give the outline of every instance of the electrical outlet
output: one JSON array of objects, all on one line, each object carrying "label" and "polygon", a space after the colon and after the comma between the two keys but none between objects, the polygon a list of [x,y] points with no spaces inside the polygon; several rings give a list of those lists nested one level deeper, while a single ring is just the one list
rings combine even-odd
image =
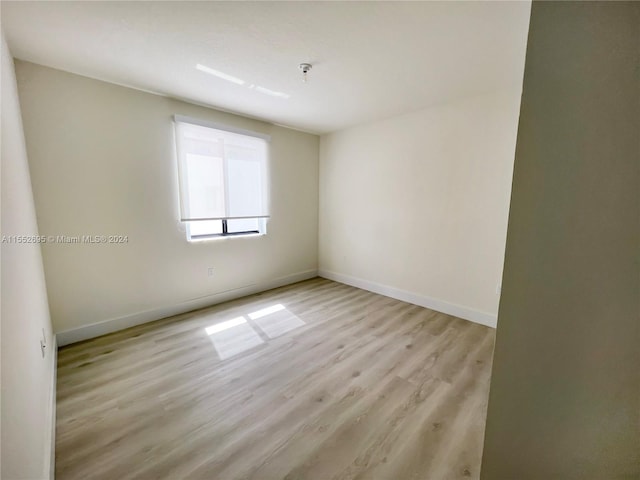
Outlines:
[{"label": "electrical outlet", "polygon": [[46,346],[42,340],[40,340],[40,344],[42,356],[44,359],[45,355],[45,350]]},{"label": "electrical outlet", "polygon": [[208,267],[207,271],[208,275],[208,277],[213,277],[214,275],[214,267]]}]

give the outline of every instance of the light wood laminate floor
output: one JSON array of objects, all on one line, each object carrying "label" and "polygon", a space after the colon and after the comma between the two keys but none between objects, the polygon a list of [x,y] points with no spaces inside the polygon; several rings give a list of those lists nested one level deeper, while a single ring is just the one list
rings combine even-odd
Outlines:
[{"label": "light wood laminate floor", "polygon": [[494,337],[493,329],[321,278],[317,278],[220,305],[154,322],[60,349],[58,357],[56,479],[212,479],[299,480],[362,479],[389,480],[479,478],[479,474]]}]

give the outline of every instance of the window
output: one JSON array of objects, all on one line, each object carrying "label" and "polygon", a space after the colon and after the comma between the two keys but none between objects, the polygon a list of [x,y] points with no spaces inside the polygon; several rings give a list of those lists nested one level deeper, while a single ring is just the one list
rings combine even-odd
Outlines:
[{"label": "window", "polygon": [[175,116],[180,192],[180,219],[187,224],[187,239],[194,240],[215,237],[266,233],[266,220],[269,216],[268,207],[267,159],[268,155],[267,144],[269,137],[262,134],[234,129],[180,116]]}]

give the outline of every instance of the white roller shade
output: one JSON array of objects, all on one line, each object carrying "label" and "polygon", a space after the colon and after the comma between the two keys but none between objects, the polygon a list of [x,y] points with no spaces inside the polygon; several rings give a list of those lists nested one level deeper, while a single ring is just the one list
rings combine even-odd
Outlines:
[{"label": "white roller shade", "polygon": [[205,126],[204,122],[192,121],[183,117],[176,116],[176,139],[179,169],[181,221],[194,221],[224,219],[255,218],[264,218],[269,216],[268,205],[268,150],[267,137],[251,132],[227,130]]}]

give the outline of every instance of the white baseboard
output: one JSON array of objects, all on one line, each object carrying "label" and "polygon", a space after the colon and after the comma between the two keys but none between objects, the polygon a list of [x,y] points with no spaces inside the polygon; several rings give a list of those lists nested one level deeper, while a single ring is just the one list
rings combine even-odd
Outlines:
[{"label": "white baseboard", "polygon": [[410,292],[393,287],[335,272],[319,269],[318,276],[356,287],[430,309],[490,327],[496,328],[497,322],[497,315],[480,311],[434,298]]},{"label": "white baseboard", "polygon": [[50,391],[51,399],[50,397],[51,415],[51,442],[49,451],[47,453],[49,456],[49,473],[48,477],[50,480],[54,480],[55,476],[55,454],[56,432],[56,416],[57,374],[57,361],[58,347],[56,335],[53,333],[52,346],[53,364],[52,379],[52,383]]},{"label": "white baseboard", "polygon": [[285,276],[242,287],[227,291],[221,292],[175,304],[103,321],[57,333],[58,346],[63,346],[104,335],[145,323],[203,308],[227,301],[305,280],[316,277],[318,271],[314,269]]}]

